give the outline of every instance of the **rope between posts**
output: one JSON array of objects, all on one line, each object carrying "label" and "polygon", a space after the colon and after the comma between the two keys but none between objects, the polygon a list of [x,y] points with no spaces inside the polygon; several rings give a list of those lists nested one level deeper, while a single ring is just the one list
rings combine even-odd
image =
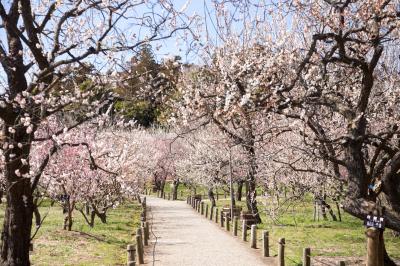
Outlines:
[{"label": "rope between posts", "polygon": [[[307,255],[307,257],[308,257],[314,261],[315,261],[322,264],[322,265],[329,266],[336,266],[336,264],[325,262],[310,255]],[[268,247],[272,253],[278,253],[278,249],[277,249],[276,245],[270,245],[269,243]],[[286,255],[285,254],[285,259],[287,259],[292,262],[296,264],[298,264],[298,261]],[[276,243],[285,247],[286,247],[287,244],[286,243],[282,243],[278,241],[275,241]],[[257,241],[262,241],[263,239],[264,238],[261,237],[257,238]],[[240,231],[242,231],[242,227],[240,226],[238,226],[237,230]],[[252,227],[250,225],[246,225],[246,228],[249,229]],[[247,232],[248,234],[251,232]],[[189,204],[190,206],[190,203]]]},{"label": "rope between posts", "polygon": [[287,259],[292,262],[296,264],[297,265],[298,263],[299,262],[295,260],[286,255],[285,258],[286,259]]}]

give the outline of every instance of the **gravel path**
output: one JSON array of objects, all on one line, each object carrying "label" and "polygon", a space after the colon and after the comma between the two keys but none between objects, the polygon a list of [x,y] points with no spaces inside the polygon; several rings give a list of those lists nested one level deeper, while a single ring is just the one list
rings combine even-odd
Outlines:
[{"label": "gravel path", "polygon": [[[186,202],[178,201],[169,201],[153,197],[147,197],[148,215],[148,219],[152,224],[150,241],[152,245],[146,248],[145,261],[145,265],[176,266],[245,266],[274,265],[274,259],[270,258],[262,258],[260,249],[255,250],[250,248],[248,243],[244,243],[219,227],[217,224],[206,219],[192,209]],[[154,262],[153,259],[153,249],[154,251]]]}]

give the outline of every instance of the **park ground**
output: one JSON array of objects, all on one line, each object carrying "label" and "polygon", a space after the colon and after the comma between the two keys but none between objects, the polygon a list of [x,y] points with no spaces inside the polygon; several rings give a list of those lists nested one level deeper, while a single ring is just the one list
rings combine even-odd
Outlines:
[{"label": "park ground", "polygon": [[[88,226],[79,212],[74,212],[74,220],[73,231],[69,232],[62,229],[63,219],[62,209],[56,204],[52,207],[48,203],[40,208],[41,215],[46,217],[42,226],[33,240],[33,250],[31,254],[32,265],[50,265],[54,266],[63,265],[126,265],[126,245],[134,242],[134,232],[140,223],[140,206],[135,202],[129,202],[109,211],[107,224],[103,224],[97,219],[93,229]],[[277,245],[272,244],[277,242],[279,238],[284,237],[288,248],[286,249],[287,265],[301,265],[301,258],[304,247],[311,247],[312,255],[328,262],[338,261],[340,259],[348,260],[355,264],[363,260],[366,250],[365,228],[360,220],[342,212],[342,222],[326,221],[322,220],[314,221],[313,216],[313,205],[311,197],[297,201],[292,201],[282,207],[278,218],[273,220],[263,211],[261,216],[263,223],[258,226],[259,230],[268,230],[271,240],[271,256],[277,255]],[[400,237],[395,237],[390,230],[385,230],[385,237],[386,249],[393,259],[400,260]],[[181,185],[178,192],[178,200],[186,200],[189,191]],[[229,204],[229,200],[225,199],[221,189],[217,206],[223,206]],[[0,213],[0,222],[2,221],[4,213],[2,203]],[[204,193],[200,187],[197,192],[202,195]],[[242,201],[236,203],[242,206],[246,204]],[[170,192],[167,186],[166,193]]]},{"label": "park ground", "polygon": [[[63,225],[63,217],[62,208],[56,204],[52,208],[49,202],[45,202],[40,208],[40,212],[42,216],[47,216],[33,241],[33,250],[31,253],[31,259],[32,265],[41,266],[83,266],[126,265],[126,246],[132,243],[134,238],[134,229],[140,225],[140,215],[141,209],[140,205],[135,202],[129,202],[109,211],[107,224],[102,224],[98,218],[94,227],[92,228],[87,225],[82,215],[77,211],[74,212],[74,223],[71,232],[62,229]],[[0,213],[0,221],[2,222],[4,214],[4,206],[2,203]]]}]

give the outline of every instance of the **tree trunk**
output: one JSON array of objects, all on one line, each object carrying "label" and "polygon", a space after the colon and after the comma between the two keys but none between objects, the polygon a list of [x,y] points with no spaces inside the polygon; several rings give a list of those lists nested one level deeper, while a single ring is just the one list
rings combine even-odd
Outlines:
[{"label": "tree trunk", "polygon": [[255,177],[257,170],[257,166],[255,150],[254,143],[254,137],[251,132],[250,135],[250,140],[245,147],[249,160],[249,169],[247,174],[246,183],[246,202],[248,210],[252,213],[256,221],[256,223],[261,223],[261,219],[259,213],[257,205],[256,196],[256,182]]},{"label": "tree trunk", "polygon": [[161,180],[160,183],[161,198],[165,197],[164,196],[164,192],[165,193],[164,191],[165,187],[165,180]]},{"label": "tree trunk", "polygon": [[180,183],[179,180],[175,180],[173,181],[172,194],[172,200],[177,200],[178,198],[178,188]]},{"label": "tree trunk", "polygon": [[40,213],[38,209],[38,207],[35,203],[34,206],[34,211],[35,223],[36,227],[39,227],[41,224],[41,217]]},{"label": "tree trunk", "polygon": [[97,213],[97,215],[100,219],[103,224],[106,224],[107,222],[107,217],[106,212],[100,212],[102,213]]},{"label": "tree trunk", "polygon": [[74,205],[75,205],[74,201],[70,202],[69,198],[66,202],[67,207],[66,208],[66,214],[64,220],[64,224],[63,229],[66,230],[70,231],[72,230],[73,220],[72,214],[74,209]]},{"label": "tree trunk", "polygon": [[85,211],[86,215],[90,215],[90,207],[89,203],[85,203]]},{"label": "tree trunk", "polygon": [[324,206],[322,199],[319,203],[321,211],[322,216],[324,220],[328,220],[326,213],[326,211],[325,204]]},{"label": "tree trunk", "polygon": [[335,202],[338,214],[339,221],[341,222],[342,220],[340,207],[338,202],[336,200]]},{"label": "tree trunk", "polygon": [[243,185],[244,181],[242,180],[241,180],[237,182],[238,188],[237,187],[236,200],[238,201],[242,201],[242,195]]},{"label": "tree trunk", "polygon": [[94,211],[92,210],[90,214],[90,221],[89,225],[92,229],[94,226],[95,222],[95,218],[96,216]]},{"label": "tree trunk", "polygon": [[[33,212],[33,198],[30,180],[21,176],[29,172],[29,164],[22,165],[21,160],[14,158],[21,158],[25,159],[29,162],[28,158],[30,151],[30,135],[27,135],[24,128],[16,128],[17,132],[14,134],[9,133],[7,129],[3,131],[3,135],[17,143],[24,143],[23,148],[13,148],[4,152],[5,163],[4,172],[6,195],[7,200],[3,225],[1,249],[1,258],[0,265],[17,266],[23,266],[30,265],[29,258],[29,252]],[[9,156],[12,153],[16,155],[13,157]],[[13,121],[7,121],[11,124]]]},{"label": "tree trunk", "polygon": [[331,207],[326,201],[326,194],[324,194],[322,200],[320,201],[321,203],[321,207],[322,213],[324,220],[327,220],[326,210],[328,210],[328,211],[331,216],[333,221],[337,221],[337,218],[333,211]]},{"label": "tree trunk", "polygon": [[30,265],[29,258],[29,251],[33,212],[33,200],[29,180],[22,180],[10,186],[10,190],[7,194],[7,202],[4,219],[2,235],[1,258],[1,265],[14,266],[25,266]]},{"label": "tree trunk", "polygon": [[216,202],[212,188],[208,188],[208,198],[210,199],[212,207],[216,207]]}]

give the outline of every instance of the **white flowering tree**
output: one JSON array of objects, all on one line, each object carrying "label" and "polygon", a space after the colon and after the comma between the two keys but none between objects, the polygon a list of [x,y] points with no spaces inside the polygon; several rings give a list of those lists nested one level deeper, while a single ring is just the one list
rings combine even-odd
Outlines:
[{"label": "white flowering tree", "polygon": [[[61,112],[74,114],[74,119],[59,131],[51,133],[56,137],[92,118],[111,100],[110,95],[101,90],[101,84],[105,83],[101,69],[117,66],[121,52],[134,49],[145,43],[170,37],[178,30],[187,28],[189,23],[188,18],[174,9],[171,1],[88,1],[84,0],[70,1],[30,1],[15,0],[0,3],[1,35],[0,55],[2,68],[1,75],[0,118],[4,124],[2,149],[4,164],[4,175],[7,194],[7,203],[2,234],[1,257],[1,265],[29,265],[29,247],[33,209],[32,194],[40,180],[41,172],[47,165],[49,158],[45,157],[37,172],[31,172],[29,160],[32,143],[47,140],[36,138],[35,133],[41,123],[45,123],[48,117]],[[86,65],[86,63],[95,67],[84,86],[77,82],[64,86],[72,69]]]},{"label": "white flowering tree", "polygon": [[[318,1],[314,3],[298,3],[294,8],[297,17],[310,32],[310,38],[307,47],[309,58],[307,71],[302,71],[301,80],[296,87],[283,90],[282,94],[289,98],[289,108],[284,111],[288,117],[302,120],[308,128],[303,131],[305,143],[309,150],[314,150],[314,157],[325,162],[330,174],[346,184],[347,190],[343,204],[346,211],[362,219],[373,210],[385,207],[386,226],[400,230],[400,202],[397,196],[400,188],[398,174],[399,169],[398,132],[397,120],[398,110],[395,100],[399,92],[397,87],[398,79],[397,46],[399,42],[399,7],[397,1],[348,1],[340,2]],[[309,171],[317,171],[315,167],[309,167]],[[318,27],[325,24],[324,30]]]},{"label": "white flowering tree", "polygon": [[192,124],[194,120],[203,123],[212,122],[236,144],[241,146],[247,154],[248,169],[244,180],[247,188],[246,202],[248,208],[260,223],[260,218],[256,198],[256,181],[258,168],[257,159],[257,146],[274,127],[264,116],[269,110],[283,108],[287,103],[287,99],[279,96],[279,91],[286,86],[294,86],[298,70],[303,67],[300,63],[303,57],[299,56],[299,46],[284,21],[279,23],[280,16],[273,17],[271,20],[259,21],[256,10],[248,11],[248,5],[234,1],[213,1],[216,12],[215,24],[219,26],[216,41],[206,39],[200,54],[206,62],[205,66],[189,69],[183,76],[179,87],[182,98],[181,104],[178,108],[181,121]]},{"label": "white flowering tree", "polygon": [[[177,174],[186,184],[199,185],[205,186],[208,190],[208,196],[213,206],[216,206],[216,204],[213,190],[219,187],[229,188],[231,177],[233,182],[240,182],[246,174],[247,166],[247,162],[245,153],[240,145],[235,145],[230,138],[221,132],[216,125],[209,124],[196,130],[181,136],[184,154],[176,163]],[[233,198],[233,205],[236,203]]]}]

